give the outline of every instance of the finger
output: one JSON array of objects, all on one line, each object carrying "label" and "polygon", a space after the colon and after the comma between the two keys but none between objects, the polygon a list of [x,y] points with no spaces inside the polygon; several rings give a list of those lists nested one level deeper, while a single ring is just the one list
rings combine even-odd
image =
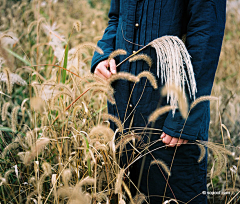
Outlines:
[{"label": "finger", "polygon": [[168,144],[171,142],[172,138],[172,137],[166,134],[166,135],[163,139],[163,143]]},{"label": "finger", "polygon": [[108,60],[103,60],[105,61],[102,61],[97,65],[100,66],[108,67]]},{"label": "finger", "polygon": [[185,140],[181,139],[178,139],[177,144],[177,146],[180,146],[183,142]]},{"label": "finger", "polygon": [[176,138],[172,137],[172,139],[169,144],[169,146],[174,147],[178,142],[178,138]]},{"label": "finger", "polygon": [[160,137],[162,139],[167,135],[163,132]]},{"label": "finger", "polygon": [[99,63],[99,67],[98,65],[97,69],[102,75],[108,79],[111,75],[111,72],[108,71],[106,67],[107,66],[103,66],[105,65],[103,64],[100,65]]},{"label": "finger", "polygon": [[98,71],[100,70],[95,70],[94,74],[95,74],[100,77],[106,80],[108,79]]},{"label": "finger", "polygon": [[110,63],[110,70],[112,74],[116,74],[116,64],[114,59],[111,59],[109,65]]},{"label": "finger", "polygon": [[183,144],[187,144],[188,142],[188,140],[184,140],[183,143]]}]

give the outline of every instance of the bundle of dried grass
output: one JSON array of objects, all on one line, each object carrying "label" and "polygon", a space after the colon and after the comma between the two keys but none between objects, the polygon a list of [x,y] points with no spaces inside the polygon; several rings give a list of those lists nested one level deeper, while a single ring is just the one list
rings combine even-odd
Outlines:
[{"label": "bundle of dried grass", "polygon": [[[185,83],[187,83],[189,94],[191,98],[195,99],[195,94],[197,91],[196,81],[195,80],[193,68],[191,63],[190,56],[184,44],[178,37],[172,36],[164,36],[151,42],[149,45],[155,48],[157,56],[157,72],[158,78],[161,75],[161,81],[163,85],[164,83],[168,86],[174,85],[180,88],[180,90],[185,90]],[[172,91],[167,93],[167,100],[170,101],[170,105],[175,106],[177,103],[177,99]],[[161,68],[161,73],[160,72]]]}]

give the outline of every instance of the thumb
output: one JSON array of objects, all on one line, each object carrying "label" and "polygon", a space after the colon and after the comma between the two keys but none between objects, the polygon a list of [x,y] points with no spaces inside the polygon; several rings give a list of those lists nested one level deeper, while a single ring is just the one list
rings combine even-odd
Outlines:
[{"label": "thumb", "polygon": [[114,59],[111,59],[109,63],[110,65],[110,70],[112,74],[116,74],[116,64]]}]

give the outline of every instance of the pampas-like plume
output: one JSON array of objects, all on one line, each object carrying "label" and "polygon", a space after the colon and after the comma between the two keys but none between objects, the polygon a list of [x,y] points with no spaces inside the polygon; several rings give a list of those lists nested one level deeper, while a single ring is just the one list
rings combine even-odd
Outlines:
[{"label": "pampas-like plume", "polygon": [[127,80],[133,82],[139,82],[139,78],[134,75],[131,74],[126,72],[119,72],[119,73],[112,75],[111,76],[108,80],[108,82],[110,85],[113,81],[122,79]]},{"label": "pampas-like plume", "polygon": [[154,160],[150,163],[150,167],[151,166],[156,164],[161,166],[166,173],[170,176],[171,176],[171,173],[167,165],[161,160]]},{"label": "pampas-like plume", "polygon": [[16,124],[18,123],[17,120],[18,111],[20,108],[20,106],[16,106],[16,108],[15,106],[11,114],[11,120],[12,130],[15,132],[17,132],[17,129]]},{"label": "pampas-like plume", "polygon": [[102,116],[104,120],[108,120],[109,119],[114,122],[117,126],[119,130],[119,132],[122,132],[123,130],[123,128],[121,120],[117,118],[117,117],[110,114],[103,113]]},{"label": "pampas-like plume", "polygon": [[108,63],[111,62],[109,61],[119,55],[125,55],[128,53],[126,51],[122,49],[119,49],[114,51],[109,55],[108,59]]},{"label": "pampas-like plume", "polygon": [[217,100],[218,100],[218,98],[213,96],[202,96],[198,98],[191,104],[190,109],[192,109],[199,103],[204,101]]},{"label": "pampas-like plume", "polygon": [[5,121],[7,117],[7,111],[10,105],[10,102],[6,102],[8,103],[4,103],[2,107],[2,121]]},{"label": "pampas-like plume", "polygon": [[137,77],[140,79],[140,78],[145,77],[149,80],[154,89],[157,89],[158,88],[157,81],[153,74],[151,72],[147,71],[142,71],[144,72],[139,73]]},{"label": "pampas-like plume", "polygon": [[152,60],[148,55],[144,54],[140,54],[136,55],[130,58],[129,61],[129,62],[133,62],[139,60],[143,60],[149,65],[150,69],[152,65]]},{"label": "pampas-like plume", "polygon": [[50,139],[48,138],[42,138],[38,139],[35,145],[32,149],[30,155],[26,159],[24,163],[26,164],[24,165],[30,165],[30,161],[36,156],[37,156],[37,154],[41,153],[41,152],[44,148],[50,141]]},{"label": "pampas-like plume", "polygon": [[[178,106],[181,114],[184,119],[187,117],[188,113],[188,104],[184,90],[180,89],[182,88],[177,87],[174,85],[169,85],[171,86],[165,85],[161,92],[161,93],[164,97],[165,96],[169,93],[170,93],[172,98],[175,99],[172,101],[176,102],[176,104],[172,104],[170,105],[177,106],[177,102],[178,102]],[[173,116],[175,113],[175,109],[173,109]],[[170,98],[166,99],[169,100],[169,99]]]},{"label": "pampas-like plume", "polygon": [[159,116],[164,114],[170,111],[171,110],[173,110],[177,108],[178,107],[172,106],[166,105],[166,106],[156,109],[149,117],[148,121],[151,122],[152,122],[156,121]]},{"label": "pampas-like plume", "polygon": [[[161,69],[161,80],[162,84],[166,84],[167,86],[174,85],[182,90],[185,90],[185,82],[187,83],[189,94],[191,98],[195,99],[195,94],[197,91],[196,82],[195,80],[193,68],[191,63],[190,56],[184,44],[178,37],[174,36],[164,36],[149,43],[149,45],[155,48],[157,56],[157,72],[158,78],[160,75],[160,67]],[[167,93],[167,98],[171,97],[170,101],[170,105],[176,105],[176,99],[171,91]]]}]

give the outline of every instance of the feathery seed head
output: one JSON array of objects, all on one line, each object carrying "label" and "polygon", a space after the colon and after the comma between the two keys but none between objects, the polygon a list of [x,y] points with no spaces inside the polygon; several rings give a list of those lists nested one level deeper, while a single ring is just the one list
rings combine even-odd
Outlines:
[{"label": "feathery seed head", "polygon": [[150,166],[154,165],[157,164],[155,165],[160,165],[166,173],[170,176],[171,176],[171,173],[167,165],[161,160],[153,160],[150,164]]},{"label": "feathery seed head", "polygon": [[152,65],[152,60],[148,55],[144,54],[140,54],[136,55],[130,58],[129,61],[129,62],[133,62],[139,60],[143,60],[149,65],[150,69]]},{"label": "feathery seed head", "polygon": [[119,49],[114,51],[109,55],[108,59],[108,63],[111,62],[109,61],[119,55],[125,55],[128,53],[126,51],[122,49]]},{"label": "feathery seed head", "polygon": [[140,78],[145,77],[149,80],[154,89],[157,89],[158,88],[157,81],[153,74],[151,72],[147,71],[142,71],[144,72],[139,73],[137,77],[140,79]]},{"label": "feathery seed head", "polygon": [[164,114],[170,111],[171,110],[178,108],[174,106],[172,106],[166,105],[166,106],[156,109],[149,117],[148,121],[151,122],[152,122],[156,121],[159,116]]}]

